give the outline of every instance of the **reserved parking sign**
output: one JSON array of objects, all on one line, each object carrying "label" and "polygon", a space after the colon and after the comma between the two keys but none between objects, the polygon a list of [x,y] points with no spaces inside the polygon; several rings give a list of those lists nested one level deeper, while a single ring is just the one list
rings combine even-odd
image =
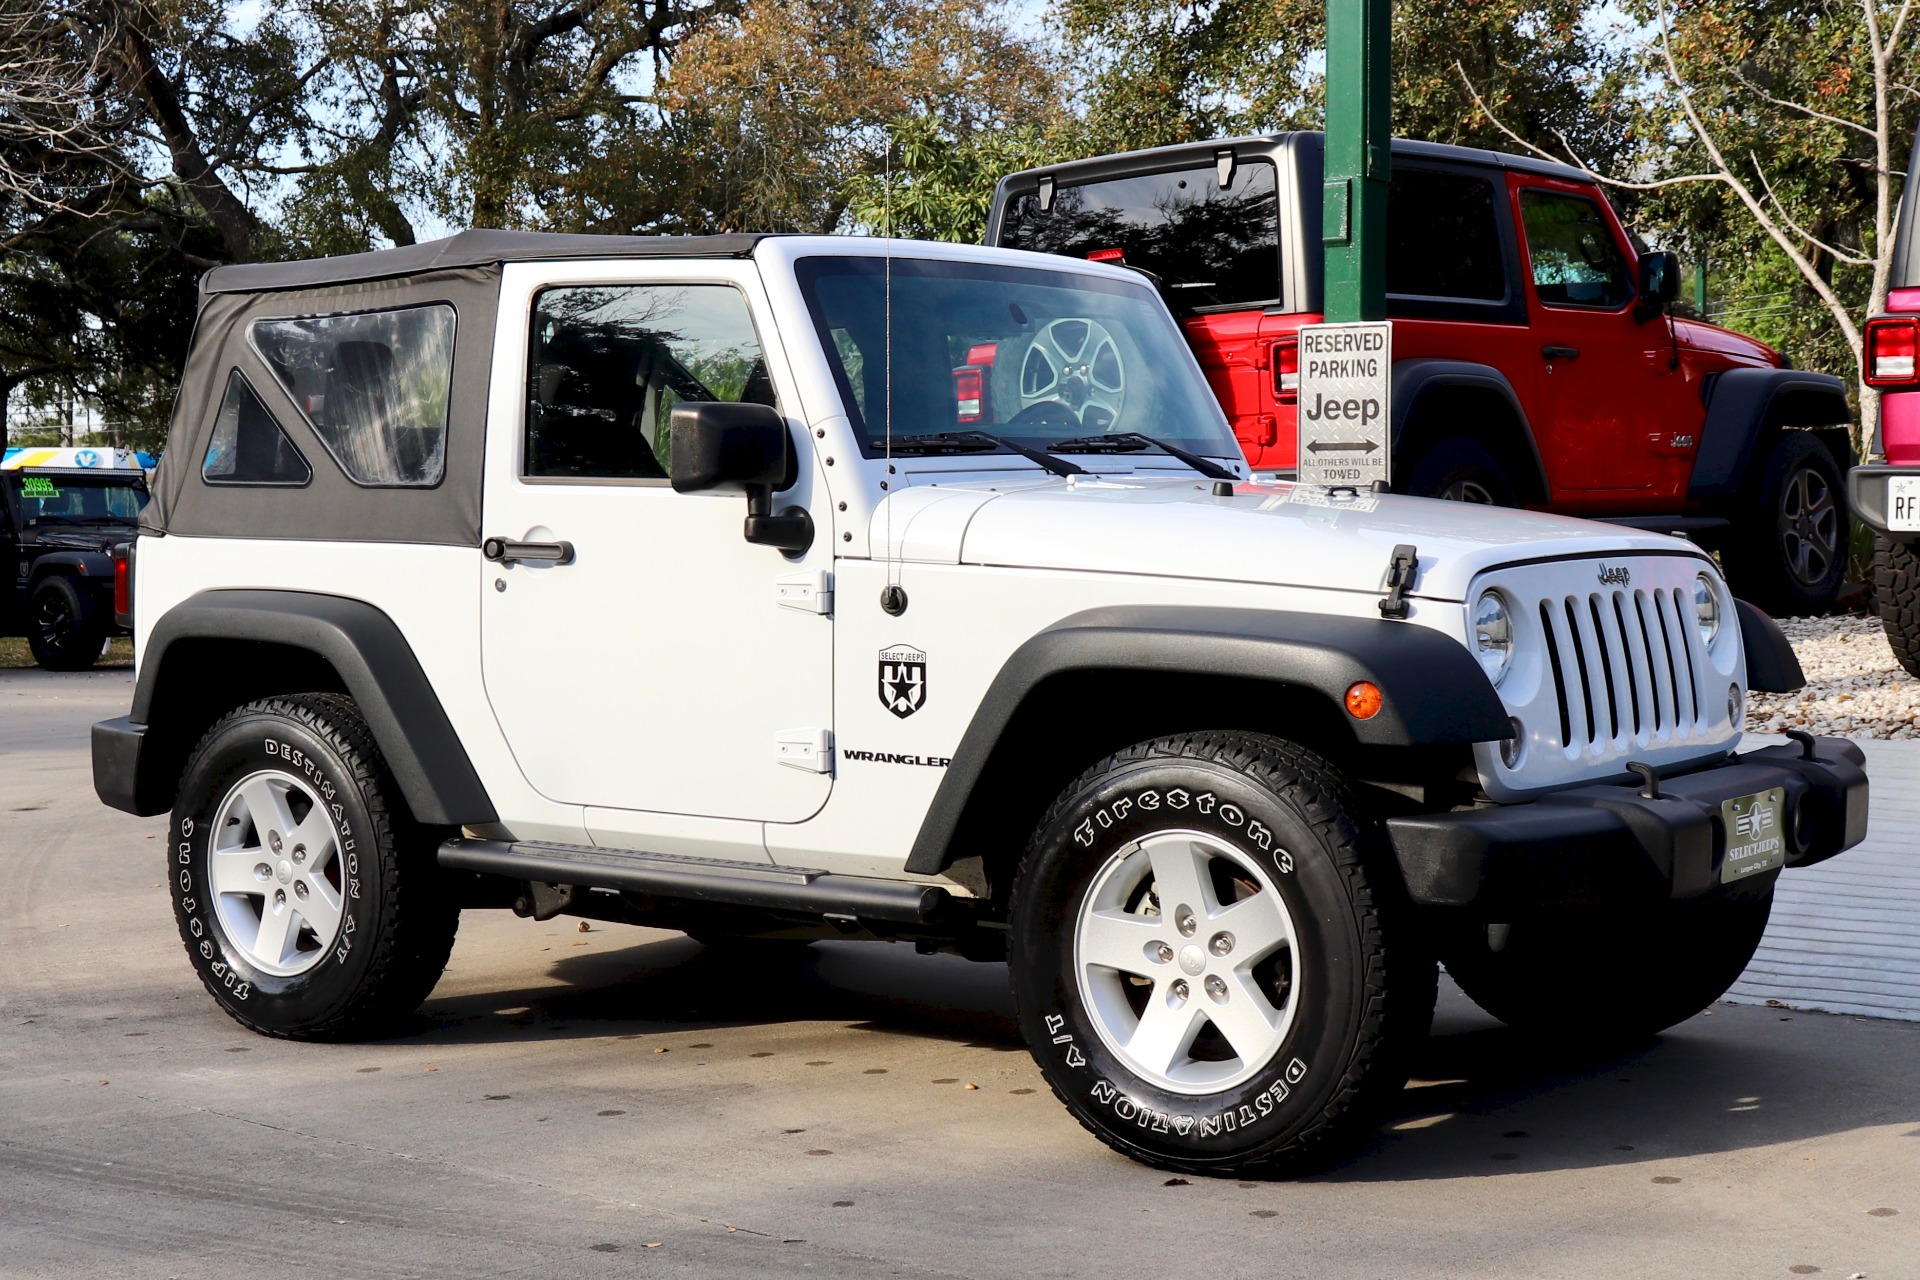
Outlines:
[{"label": "reserved parking sign", "polygon": [[1362,487],[1391,478],[1391,321],[1304,326],[1299,332],[1298,479],[1305,483]]}]

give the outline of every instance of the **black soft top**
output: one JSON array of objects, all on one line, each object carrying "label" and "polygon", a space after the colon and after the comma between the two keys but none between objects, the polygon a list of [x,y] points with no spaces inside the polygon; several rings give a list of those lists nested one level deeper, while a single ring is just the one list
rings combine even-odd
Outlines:
[{"label": "black soft top", "polygon": [[748,256],[765,234],[729,234],[706,236],[650,236],[566,234],[477,229],[421,244],[357,254],[286,262],[231,265],[212,269],[201,281],[202,294],[248,293],[309,288],[397,278],[451,269],[497,266],[506,262],[597,258],[734,258]]}]

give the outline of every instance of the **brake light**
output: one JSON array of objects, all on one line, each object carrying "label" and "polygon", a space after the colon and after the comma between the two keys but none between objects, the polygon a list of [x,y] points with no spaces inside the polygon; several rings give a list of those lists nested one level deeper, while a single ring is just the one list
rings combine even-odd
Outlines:
[{"label": "brake light", "polygon": [[974,423],[982,421],[984,390],[983,370],[970,366],[953,370],[957,415],[959,423]]},{"label": "brake light", "polygon": [[1276,341],[1272,353],[1276,399],[1283,404],[1297,404],[1299,390],[1299,349],[1297,336],[1289,336]]},{"label": "brake light", "polygon": [[1097,249],[1089,251],[1086,256],[1089,261],[1105,263],[1124,263],[1125,257],[1125,250],[1120,248],[1109,248],[1105,249]]},{"label": "brake light", "polygon": [[992,342],[973,345],[967,353],[966,361],[967,365],[990,368],[994,365],[997,354],[997,343]]},{"label": "brake light", "polygon": [[1920,385],[1920,372],[1916,359],[1920,356],[1920,321],[1910,317],[1876,317],[1868,321],[1865,337],[1864,379],[1869,386],[1877,388]]},{"label": "brake light", "polygon": [[113,603],[116,626],[126,628],[132,628],[132,543],[122,543],[113,547],[110,554],[113,567]]}]

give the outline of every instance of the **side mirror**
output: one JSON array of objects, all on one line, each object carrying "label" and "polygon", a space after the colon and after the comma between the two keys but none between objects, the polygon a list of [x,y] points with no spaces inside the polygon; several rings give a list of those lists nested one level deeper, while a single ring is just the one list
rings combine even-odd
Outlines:
[{"label": "side mirror", "polygon": [[1654,251],[1643,254],[1639,260],[1639,299],[1636,305],[1636,317],[1644,321],[1664,312],[1677,298],[1680,286],[1681,266],[1677,255],[1668,251]]},{"label": "side mirror", "polygon": [[743,533],[748,542],[773,546],[791,555],[807,551],[813,541],[813,522],[804,508],[791,507],[777,516],[771,512],[772,492],[791,487],[798,474],[797,456],[784,420],[773,407],[761,404],[696,401],[675,406],[670,417],[670,476],[673,489],[685,493],[737,486],[745,492],[749,506]]}]

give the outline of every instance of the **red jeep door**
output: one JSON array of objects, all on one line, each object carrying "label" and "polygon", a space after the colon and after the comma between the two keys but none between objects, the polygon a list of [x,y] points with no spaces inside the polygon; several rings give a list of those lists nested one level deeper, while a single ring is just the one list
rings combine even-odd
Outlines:
[{"label": "red jeep door", "polygon": [[1527,175],[1512,175],[1528,270],[1533,336],[1539,348],[1533,427],[1555,487],[1584,491],[1588,500],[1603,499],[1609,492],[1625,499],[1650,488],[1658,477],[1643,434],[1665,420],[1650,338],[1667,336],[1665,325],[1639,324],[1633,316],[1635,260],[1608,207],[1580,185]]}]

